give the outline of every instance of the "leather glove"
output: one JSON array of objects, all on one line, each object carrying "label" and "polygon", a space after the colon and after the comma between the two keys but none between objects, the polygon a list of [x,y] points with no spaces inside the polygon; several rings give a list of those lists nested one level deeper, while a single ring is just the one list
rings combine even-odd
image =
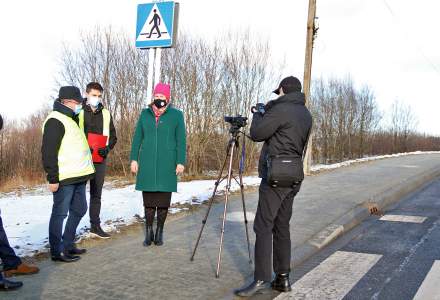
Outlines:
[{"label": "leather glove", "polygon": [[256,105],[251,108],[251,112],[254,113],[261,113],[259,114],[264,115],[265,111],[265,107],[264,103],[257,103]]},{"label": "leather glove", "polygon": [[101,157],[106,158],[109,152],[110,152],[110,149],[107,145],[106,147],[100,148],[98,149],[98,153]]}]

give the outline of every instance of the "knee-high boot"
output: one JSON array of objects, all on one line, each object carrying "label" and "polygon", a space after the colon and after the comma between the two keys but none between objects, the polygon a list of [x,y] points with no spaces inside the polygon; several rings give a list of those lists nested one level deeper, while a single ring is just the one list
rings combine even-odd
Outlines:
[{"label": "knee-high boot", "polygon": [[145,208],[145,216],[146,220],[145,225],[145,239],[143,243],[144,246],[150,246],[154,240],[153,223],[154,219],[155,209],[153,208]]},{"label": "knee-high boot", "polygon": [[168,208],[158,208],[157,211],[157,226],[155,235],[155,239],[154,241],[155,245],[159,246],[163,245],[163,235],[164,225],[168,212]]}]

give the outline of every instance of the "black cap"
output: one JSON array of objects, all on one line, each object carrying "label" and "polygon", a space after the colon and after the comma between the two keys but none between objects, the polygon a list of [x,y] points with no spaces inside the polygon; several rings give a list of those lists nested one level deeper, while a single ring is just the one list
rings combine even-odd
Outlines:
[{"label": "black cap", "polygon": [[58,99],[59,101],[64,100],[74,100],[78,102],[82,103],[84,99],[83,98],[79,89],[80,88],[78,88],[74,86],[64,86],[60,88],[59,93]]},{"label": "black cap", "polygon": [[0,117],[0,131],[3,127],[3,120],[1,114]]},{"label": "black cap", "polygon": [[289,76],[289,77],[284,78],[280,83],[278,88],[272,92],[278,95],[279,95],[280,91],[279,91],[282,86],[284,94],[285,94],[293,92],[301,92],[302,88],[301,82],[297,78],[293,76]]}]

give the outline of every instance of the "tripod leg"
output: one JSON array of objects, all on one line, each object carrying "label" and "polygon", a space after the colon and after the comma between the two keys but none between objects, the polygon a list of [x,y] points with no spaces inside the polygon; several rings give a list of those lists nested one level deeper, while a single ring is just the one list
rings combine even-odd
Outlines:
[{"label": "tripod leg", "polygon": [[197,240],[193,251],[191,256],[190,261],[193,261],[201,238],[202,233],[206,224],[209,214],[213,204],[214,198],[216,194],[219,185],[222,180],[222,175],[228,160],[228,156],[229,152],[228,152],[225,159],[217,180],[215,183],[215,187],[211,197],[209,201],[208,208],[204,218],[202,221],[202,226],[199,232]]},{"label": "tripod leg", "polygon": [[239,172],[240,186],[242,202],[243,207],[244,219],[245,227],[247,242],[249,259],[249,263],[252,264],[251,252],[250,247],[249,233],[248,228],[248,223],[246,210],[245,201],[244,190],[243,177],[241,172]]},{"label": "tripod leg", "polygon": [[225,229],[225,224],[227,211],[227,207],[229,198],[229,194],[231,185],[232,177],[232,168],[234,149],[235,145],[235,141],[233,141],[230,145],[230,157],[226,188],[225,195],[225,200],[223,216],[221,231],[220,244],[219,249],[217,266],[216,277],[219,278],[220,267],[221,261],[221,257],[223,246],[224,235]]}]

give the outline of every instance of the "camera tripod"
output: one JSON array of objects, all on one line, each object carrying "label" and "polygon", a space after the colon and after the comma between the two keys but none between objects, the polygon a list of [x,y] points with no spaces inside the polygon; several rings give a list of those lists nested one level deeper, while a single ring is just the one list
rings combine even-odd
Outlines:
[{"label": "camera tripod", "polygon": [[[219,278],[220,267],[222,255],[227,209],[232,179],[233,179],[240,185],[242,203],[244,216],[244,220],[246,235],[249,258],[249,263],[252,264],[249,239],[248,224],[244,195],[243,174],[245,154],[245,144],[246,134],[239,131],[239,128],[232,127],[230,131],[231,137],[228,143],[226,156],[222,167],[219,173],[218,179],[215,183],[215,187],[212,195],[209,201],[208,208],[205,216],[202,221],[202,225],[190,260],[193,261],[204,229],[210,212],[220,183],[226,180],[225,198],[222,224],[221,229],[220,241],[217,264],[216,274],[216,278]],[[234,148],[238,148],[239,146],[240,133],[243,134],[242,153],[239,163],[239,173],[238,171],[239,181],[233,174]],[[227,163],[229,164],[227,175],[223,176],[224,171]]]}]

